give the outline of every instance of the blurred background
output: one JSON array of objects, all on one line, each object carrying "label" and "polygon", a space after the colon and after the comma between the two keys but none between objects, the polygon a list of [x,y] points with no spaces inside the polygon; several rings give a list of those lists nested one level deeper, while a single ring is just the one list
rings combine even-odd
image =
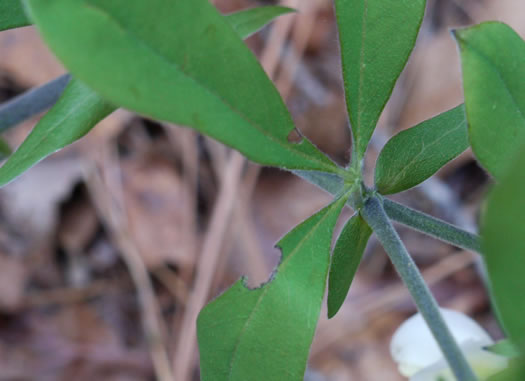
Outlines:
[{"label": "blurred background", "polygon": [[[289,230],[329,202],[329,195],[286,172],[254,165],[219,144],[188,129],[147,120],[121,109],[98,125],[87,137],[49,158],[0,191],[0,380],[198,380],[198,352],[195,339],[195,318],[203,305],[245,274],[253,287],[265,282],[280,258],[273,244]],[[284,97],[300,131],[340,164],[348,162],[350,141],[340,69],[337,32],[331,0],[285,0],[280,3],[300,10],[297,14],[284,16],[247,41]],[[416,310],[380,245],[372,237],[346,303],[335,318],[328,321],[323,307],[305,379],[310,381],[381,380],[402,381],[387,349],[392,332]],[[524,0],[428,0],[428,8],[416,47],[375,132],[367,158],[367,183],[372,184],[372,169],[379,150],[391,135],[462,103],[459,58],[449,29],[488,20],[502,20],[525,37]],[[496,340],[502,334],[491,312],[477,256],[403,228],[397,228],[441,305],[467,313],[483,325]],[[490,180],[476,163],[468,151],[420,186],[394,199],[475,232]],[[61,75],[64,71],[42,43],[32,27],[0,33],[0,102],[5,100]],[[216,0],[216,4],[222,12],[278,2],[247,0]],[[5,133],[7,140],[16,148],[34,125],[38,117]],[[352,213],[345,210],[340,223]]]}]

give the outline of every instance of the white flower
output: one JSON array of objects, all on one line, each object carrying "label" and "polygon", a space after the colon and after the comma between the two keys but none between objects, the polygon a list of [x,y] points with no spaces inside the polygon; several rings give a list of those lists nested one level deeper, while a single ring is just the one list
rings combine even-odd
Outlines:
[{"label": "white flower", "polygon": [[[407,377],[410,377],[410,381],[456,381],[443,356],[440,349],[431,332],[420,314],[416,314],[403,323],[394,334],[391,343],[390,349],[392,357],[398,364],[400,373]],[[483,349],[494,343],[485,330],[469,317],[461,313],[446,309],[440,309],[443,317],[452,334],[479,378],[483,380],[507,367],[508,359]]]}]

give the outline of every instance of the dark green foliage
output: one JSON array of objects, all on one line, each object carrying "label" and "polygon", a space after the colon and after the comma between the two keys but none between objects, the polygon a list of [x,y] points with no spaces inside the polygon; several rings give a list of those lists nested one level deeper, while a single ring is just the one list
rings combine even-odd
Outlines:
[{"label": "dark green foliage", "polygon": [[332,255],[329,278],[328,301],[328,317],[331,318],[337,313],[344,301],[350,288],[351,284],[361,260],[362,256],[372,232],[370,228],[358,213],[348,220],[341,233],[338,239]]},{"label": "dark green foliage", "polygon": [[465,94],[465,103],[469,127],[469,137],[472,148],[480,163],[495,177],[499,178],[519,147],[521,138],[525,136],[525,42],[507,25],[495,22],[489,22],[453,32],[460,48],[463,73],[463,82]]},{"label": "dark green foliage", "polygon": [[376,164],[375,175],[375,183],[378,191],[383,194],[393,194],[409,189],[419,184],[433,175],[444,165],[455,158],[468,148],[467,124],[463,107],[462,105],[435,117],[407,130],[402,131],[391,139],[382,150]]}]

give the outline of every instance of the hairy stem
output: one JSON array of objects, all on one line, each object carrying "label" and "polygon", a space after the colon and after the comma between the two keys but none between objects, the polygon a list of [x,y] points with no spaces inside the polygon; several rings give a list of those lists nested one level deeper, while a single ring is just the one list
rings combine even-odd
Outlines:
[{"label": "hairy stem", "polygon": [[439,345],[445,357],[457,380],[464,381],[477,381],[476,377],[445,323],[435,300],[412,259],[387,216],[380,199],[374,196],[367,200],[364,207],[361,211],[363,217],[373,230],[381,244],[382,244],[403,281],[406,285],[418,309],[422,315]]},{"label": "hairy stem", "polygon": [[481,245],[479,236],[461,229],[442,220],[436,218],[424,213],[420,212],[385,198],[383,204],[386,214],[393,220],[430,236],[452,244],[461,248],[474,251],[481,254]]},{"label": "hairy stem", "polygon": [[35,115],[48,109],[56,103],[70,79],[70,75],[66,74],[55,79],[39,87],[30,90],[20,95],[5,103],[0,105],[0,133],[30,118]]},{"label": "hairy stem", "polygon": [[298,176],[302,178],[312,184],[335,196],[343,190],[344,186],[344,182],[343,178],[335,174],[328,173],[316,171],[294,170],[293,173]]},{"label": "hairy stem", "polygon": [[[480,237],[479,236],[424,213],[415,210],[385,198],[383,206],[388,216],[393,220],[403,224],[422,233],[452,244],[461,248],[481,253]],[[344,186],[344,181],[337,175],[318,172],[295,170],[293,173],[326,191],[334,195],[338,194]],[[350,207],[354,207],[351,200],[349,200]]]}]

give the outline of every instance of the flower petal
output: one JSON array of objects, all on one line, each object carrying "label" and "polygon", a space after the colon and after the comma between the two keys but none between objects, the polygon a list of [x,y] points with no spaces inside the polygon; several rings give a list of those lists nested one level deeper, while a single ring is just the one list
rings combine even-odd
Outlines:
[{"label": "flower petal", "polygon": [[[392,339],[390,348],[392,357],[399,365],[399,369],[402,374],[406,376],[412,376],[418,371],[434,364],[443,359],[441,351],[426,323],[419,313],[410,318],[402,324],[394,334]],[[474,343],[479,348],[492,344],[493,341],[484,329],[472,319],[464,314],[452,310],[444,309],[440,309],[444,319],[456,341],[461,346],[467,343]]]}]

